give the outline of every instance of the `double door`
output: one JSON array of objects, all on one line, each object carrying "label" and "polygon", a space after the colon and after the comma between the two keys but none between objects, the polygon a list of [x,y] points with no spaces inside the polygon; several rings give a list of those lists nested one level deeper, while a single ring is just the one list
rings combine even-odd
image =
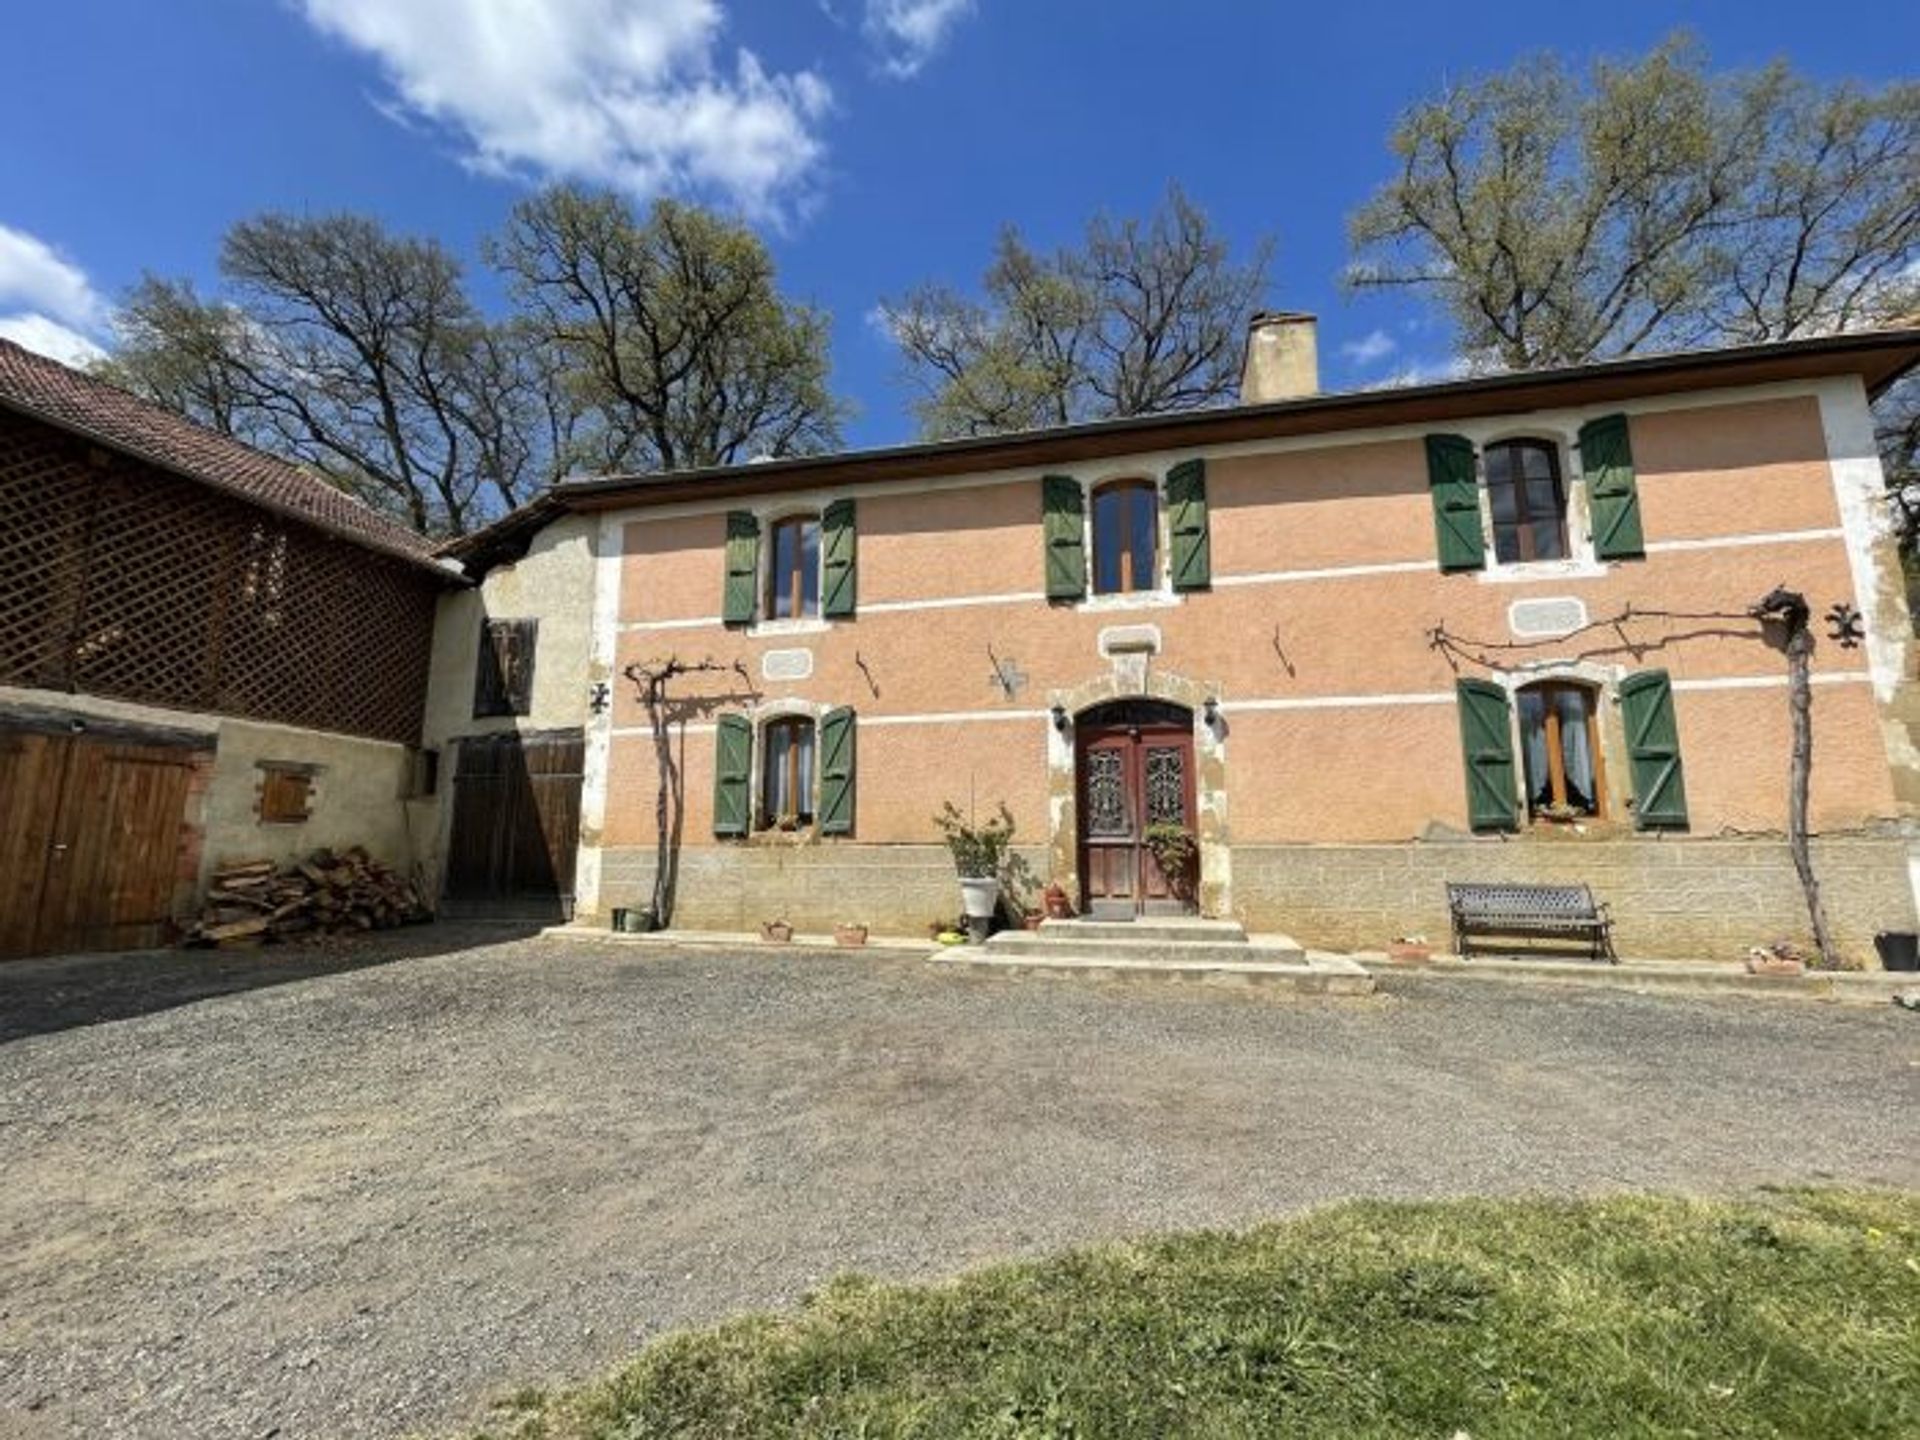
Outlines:
[{"label": "double door", "polygon": [[1149,827],[1178,827],[1191,836],[1196,833],[1193,730],[1188,711],[1159,702],[1134,700],[1087,714],[1076,727],[1080,867],[1083,913],[1094,919],[1127,919],[1147,915],[1192,914],[1197,876],[1192,872],[1169,874],[1147,843]]}]

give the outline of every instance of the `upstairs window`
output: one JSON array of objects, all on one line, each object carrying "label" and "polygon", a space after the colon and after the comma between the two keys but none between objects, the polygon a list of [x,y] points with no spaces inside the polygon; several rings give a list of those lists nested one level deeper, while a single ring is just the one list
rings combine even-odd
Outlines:
[{"label": "upstairs window", "polygon": [[1601,777],[1594,690],[1572,682],[1544,682],[1521,688],[1516,698],[1525,774],[1528,809],[1531,818],[1564,821],[1601,816],[1603,809]]},{"label": "upstairs window", "polygon": [[814,618],[819,614],[821,521],[817,515],[799,515],[782,518],[771,525],[767,593],[765,616],[770,619]]},{"label": "upstairs window", "polygon": [[1487,445],[1483,458],[1493,526],[1496,559],[1506,563],[1566,559],[1569,553],[1566,496],[1556,445],[1544,440],[1521,439]]},{"label": "upstairs window", "polygon": [[1154,590],[1157,586],[1158,495],[1156,486],[1148,480],[1125,480],[1104,485],[1094,491],[1092,528],[1094,552],[1093,577],[1095,594],[1112,594]]},{"label": "upstairs window", "polygon": [[762,732],[763,750],[761,812],[763,828],[792,829],[810,827],[814,819],[815,727],[812,719],[797,716],[779,718],[768,722]]}]

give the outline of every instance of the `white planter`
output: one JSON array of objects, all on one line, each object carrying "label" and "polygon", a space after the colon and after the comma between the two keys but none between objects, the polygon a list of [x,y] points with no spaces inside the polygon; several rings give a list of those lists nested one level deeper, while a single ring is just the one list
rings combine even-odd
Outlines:
[{"label": "white planter", "polygon": [[1000,883],[998,878],[961,878],[960,883],[962,894],[964,914],[971,919],[989,919],[995,912],[1000,892]]}]

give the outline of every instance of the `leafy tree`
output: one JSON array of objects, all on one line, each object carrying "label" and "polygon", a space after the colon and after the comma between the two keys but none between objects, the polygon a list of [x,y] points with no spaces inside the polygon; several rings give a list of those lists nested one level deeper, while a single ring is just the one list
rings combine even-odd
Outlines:
[{"label": "leafy tree", "polygon": [[1883,320],[1920,302],[1920,85],[1900,83],[1872,93],[1847,84],[1821,88],[1779,64],[1754,73],[1710,73],[1697,47],[1678,35],[1633,64],[1599,63],[1583,82],[1550,56],[1527,60],[1505,73],[1452,86],[1404,115],[1389,143],[1401,167],[1349,223],[1356,259],[1348,278],[1358,288],[1409,287],[1440,300],[1452,318],[1459,348],[1482,368],[1535,367],[1693,344],[1783,338]]},{"label": "leafy tree", "polygon": [[130,295],[119,320],[122,344],[104,368],[110,378],[218,429],[313,466],[350,492],[399,516],[422,533],[458,533],[525,498],[560,462],[571,427],[554,373],[535,350],[481,316],[464,289],[460,265],[438,242],[393,236],[371,219],[346,214],[312,218],[270,214],[236,224],[225,237],[219,266],[230,293],[218,300],[201,299],[189,284],[147,277]]},{"label": "leafy tree", "polygon": [[905,357],[909,377],[922,393],[916,407],[924,432],[933,437],[991,433],[1104,418],[1197,408],[1230,400],[1237,390],[1246,325],[1267,288],[1272,242],[1262,240],[1247,261],[1238,264],[1204,214],[1176,186],[1148,220],[1094,218],[1080,246],[1041,256],[1011,226],[1003,232],[984,280],[984,302],[940,286],[924,286],[882,306],[882,316]]},{"label": "leafy tree", "polygon": [[829,391],[828,325],[822,313],[781,298],[770,253],[751,230],[695,207],[660,199],[642,216],[613,193],[558,185],[522,202],[487,254],[508,278],[523,310],[523,327],[538,345],[551,346],[584,419],[575,441],[602,468],[670,470],[826,450],[837,444],[843,407]]}]

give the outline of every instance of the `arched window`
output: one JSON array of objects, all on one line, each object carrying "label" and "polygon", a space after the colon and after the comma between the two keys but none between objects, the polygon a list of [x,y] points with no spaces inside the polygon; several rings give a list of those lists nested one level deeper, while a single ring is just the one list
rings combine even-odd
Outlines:
[{"label": "arched window", "polygon": [[1519,439],[1487,445],[1484,453],[1485,473],[1493,524],[1496,559],[1506,562],[1565,559],[1569,553],[1566,496],[1556,445],[1546,440]]},{"label": "arched window", "polygon": [[765,616],[771,619],[812,618],[819,614],[820,542],[820,521],[817,515],[792,515],[774,521],[770,528],[769,562]]},{"label": "arched window", "polygon": [[1158,496],[1154,483],[1143,480],[1122,480],[1103,485],[1093,492],[1094,592],[1106,594],[1153,590],[1157,585]]},{"label": "arched window", "polygon": [[803,716],[785,716],[768,721],[762,731],[762,782],[760,810],[763,828],[799,828],[812,825],[814,817],[815,727],[813,720]]},{"label": "arched window", "polygon": [[1521,737],[1529,814],[1535,818],[1564,821],[1604,814],[1604,784],[1596,720],[1596,691],[1587,685],[1564,681],[1546,681],[1523,687],[1516,696]]}]

